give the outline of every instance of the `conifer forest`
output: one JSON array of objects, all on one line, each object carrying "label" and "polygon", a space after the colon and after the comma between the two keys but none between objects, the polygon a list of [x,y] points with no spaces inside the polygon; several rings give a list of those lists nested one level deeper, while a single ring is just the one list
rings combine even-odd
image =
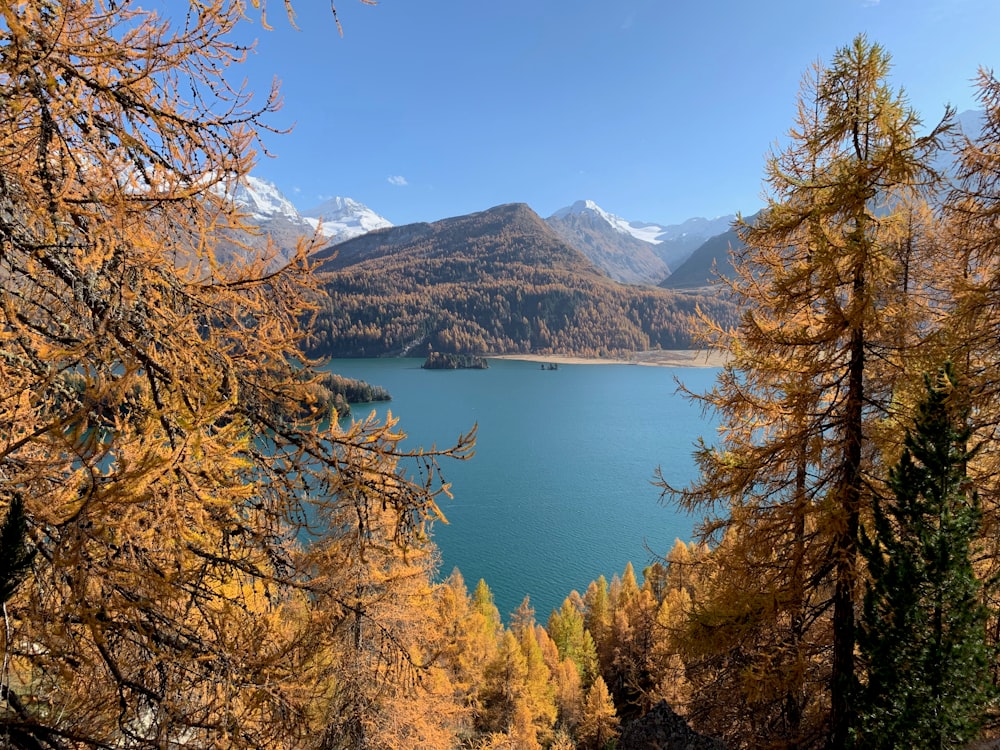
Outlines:
[{"label": "conifer forest", "polygon": [[[528,598],[514,613],[498,613],[488,583],[439,569],[433,537],[450,463],[473,457],[476,427],[447,446],[420,450],[404,446],[405,419],[337,421],[310,350],[311,324],[333,314],[310,258],[323,238],[305,235],[288,263],[272,264],[279,252],[232,252],[247,223],[230,196],[249,172],[280,95],[235,86],[246,51],[233,30],[264,11],[263,0],[180,0],[159,14],[131,0],[13,0],[0,6],[0,745],[32,750],[198,748],[554,750],[657,747],[638,730],[669,707],[695,733],[729,748],[961,748],[1000,737],[1000,103],[1000,80],[984,69],[973,82],[984,117],[980,132],[961,132],[951,110],[916,113],[890,72],[890,52],[861,34],[803,74],[795,121],[764,163],[767,205],[754,219],[737,219],[736,274],[713,291],[727,316],[702,315],[685,337],[728,356],[712,389],[688,395],[718,416],[721,428],[697,446],[698,476],[686,486],[660,481],[663,503],[704,519],[694,540],[682,541],[651,566],[584,582],[552,613],[535,613]],[[271,6],[272,23],[282,22],[290,0]]]}]

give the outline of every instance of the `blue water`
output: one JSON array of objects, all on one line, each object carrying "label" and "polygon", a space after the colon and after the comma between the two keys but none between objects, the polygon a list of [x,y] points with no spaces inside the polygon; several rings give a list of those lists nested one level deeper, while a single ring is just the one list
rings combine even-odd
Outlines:
[{"label": "blue water", "polygon": [[[458,566],[471,590],[481,577],[488,583],[504,618],[528,595],[542,623],[574,588],[582,593],[590,582],[603,574],[609,579],[631,560],[638,573],[658,555],[666,554],[677,538],[690,539],[696,519],[659,503],[660,491],[652,483],[658,465],[671,482],[682,485],[696,474],[691,449],[699,435],[711,441],[715,429],[695,405],[677,393],[676,377],[694,391],[705,391],[715,379],[716,370],[615,365],[561,365],[557,371],[542,371],[537,363],[491,359],[489,370],[422,371],[421,359],[334,360],[330,370],[388,388],[394,401],[374,407],[380,417],[390,408],[408,437],[406,446],[447,446],[478,423],[477,455],[467,462],[447,462],[442,466],[455,498],[441,504],[450,524],[435,524],[432,537],[440,549],[442,577]],[[365,417],[372,409],[370,405],[353,406],[355,418]]]}]

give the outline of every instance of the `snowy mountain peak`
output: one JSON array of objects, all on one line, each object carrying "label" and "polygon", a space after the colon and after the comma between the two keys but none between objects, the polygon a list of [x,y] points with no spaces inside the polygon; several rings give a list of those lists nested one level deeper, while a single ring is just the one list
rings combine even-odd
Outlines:
[{"label": "snowy mountain peak", "polygon": [[331,220],[369,211],[366,206],[348,197],[335,196],[314,207],[301,212],[303,216],[326,219]]},{"label": "snowy mountain peak", "polygon": [[232,193],[233,200],[258,224],[271,226],[277,220],[283,220],[302,228],[303,234],[316,229],[322,219],[322,233],[325,237],[340,242],[376,229],[392,226],[390,222],[359,202],[347,197],[335,197],[301,214],[272,182],[249,175],[241,178]]},{"label": "snowy mountain peak", "polygon": [[578,200],[570,206],[558,210],[553,216],[557,218],[565,218],[571,215],[576,215],[593,214],[603,218],[611,215],[601,209],[593,200]]},{"label": "snowy mountain peak", "polygon": [[282,216],[292,219],[297,219],[299,215],[295,207],[278,189],[273,183],[247,174],[240,181],[233,193],[233,198],[235,202],[243,207],[255,220],[260,221],[271,219]]},{"label": "snowy mountain peak", "polygon": [[589,200],[578,200],[571,206],[561,209],[554,214],[552,217],[565,220],[571,217],[578,217],[593,221],[602,221],[618,232],[630,235],[640,240],[653,244],[657,244],[661,241],[658,235],[663,232],[663,228],[657,225],[628,221],[604,210],[593,201]]},{"label": "snowy mountain peak", "polygon": [[390,222],[361,203],[350,198],[336,196],[302,213],[304,218],[315,227],[322,221],[322,233],[328,237],[336,237],[340,242],[374,230],[394,226]]}]

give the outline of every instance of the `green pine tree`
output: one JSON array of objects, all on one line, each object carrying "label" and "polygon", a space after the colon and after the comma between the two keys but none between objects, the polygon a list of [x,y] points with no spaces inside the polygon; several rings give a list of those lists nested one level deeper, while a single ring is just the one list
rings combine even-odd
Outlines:
[{"label": "green pine tree", "polygon": [[35,550],[29,543],[27,535],[27,521],[23,502],[19,494],[14,494],[11,499],[7,514],[0,526],[0,604],[7,602],[28,573],[35,555]]},{"label": "green pine tree", "polygon": [[962,748],[977,735],[993,695],[988,667],[990,654],[984,638],[986,613],[980,596],[982,586],[973,569],[971,553],[982,515],[977,495],[968,484],[965,468],[973,452],[967,449],[966,415],[953,367],[948,362],[936,383],[927,377],[927,395],[918,408],[914,428],[907,433],[902,456],[890,472],[889,483],[893,496],[888,502],[875,500],[873,533],[863,534],[860,545],[870,572],[858,642],[868,678],[860,704],[861,721],[856,738],[858,746],[868,748]]}]

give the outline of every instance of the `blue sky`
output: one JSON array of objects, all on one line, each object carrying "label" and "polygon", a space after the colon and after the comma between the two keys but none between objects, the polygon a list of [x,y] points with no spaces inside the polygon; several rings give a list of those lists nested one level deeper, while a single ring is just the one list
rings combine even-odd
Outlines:
[{"label": "blue sky", "polygon": [[1000,4],[995,0],[578,0],[382,0],[374,7],[352,0],[336,0],[345,35],[339,37],[326,1],[295,0],[299,30],[286,23],[281,0],[269,0],[270,32],[255,21],[241,32],[259,41],[250,61],[234,73],[262,93],[274,76],[280,80],[284,107],[268,121],[293,132],[264,138],[274,158],[262,157],[253,174],[272,181],[302,210],[336,194],[361,201],[396,224],[438,220],[509,202],[525,202],[544,217],[578,199],[589,199],[626,219],[665,223],[758,209],[765,156],[791,125],[802,74],[862,32],[887,48],[893,59],[893,79],[927,123],[940,117],[947,102],[961,111],[977,106],[971,81],[980,67],[1000,68]]}]

